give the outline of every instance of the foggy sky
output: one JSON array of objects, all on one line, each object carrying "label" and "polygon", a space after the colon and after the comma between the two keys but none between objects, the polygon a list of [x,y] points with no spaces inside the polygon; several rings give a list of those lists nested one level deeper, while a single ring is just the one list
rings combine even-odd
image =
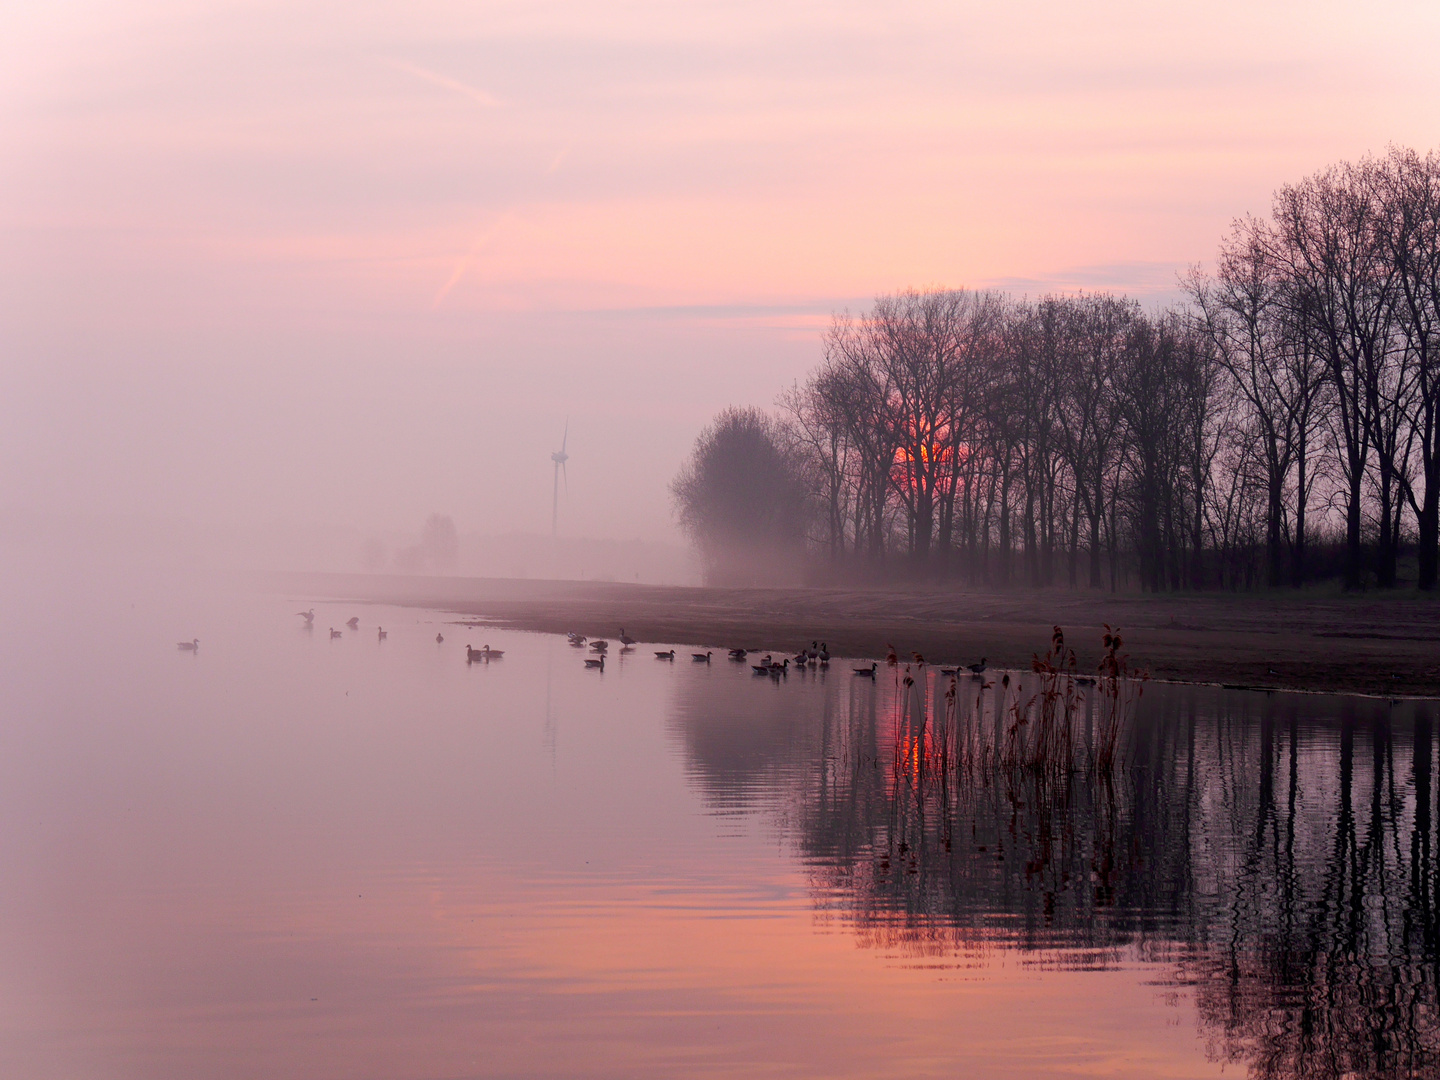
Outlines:
[{"label": "foggy sky", "polygon": [[1429,4],[1143,4],[525,3],[141,3],[7,5],[0,25],[0,514],[146,515],[414,530],[431,510],[453,515],[462,531],[548,530],[552,451],[569,417],[572,460],[562,527],[571,535],[673,537],[667,485],[700,427],[724,404],[765,404],[815,363],[828,312],[904,286],[1000,286],[1022,293],[1083,286],[1168,296],[1178,269],[1209,257],[1233,216],[1267,211],[1271,190],[1337,160],[1398,144],[1437,146],[1440,10]]}]

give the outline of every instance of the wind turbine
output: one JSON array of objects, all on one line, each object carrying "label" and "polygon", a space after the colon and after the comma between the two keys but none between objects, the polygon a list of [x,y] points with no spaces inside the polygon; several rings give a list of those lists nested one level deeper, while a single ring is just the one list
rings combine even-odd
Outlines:
[{"label": "wind turbine", "polygon": [[568,442],[568,419],[567,419],[562,440],[562,445],[559,450],[551,454],[551,459],[554,464],[554,488],[552,498],[552,539],[558,535],[558,494],[560,486],[561,473],[565,471],[566,489],[568,494],[568,473],[565,469],[565,463],[569,459],[565,449]]}]

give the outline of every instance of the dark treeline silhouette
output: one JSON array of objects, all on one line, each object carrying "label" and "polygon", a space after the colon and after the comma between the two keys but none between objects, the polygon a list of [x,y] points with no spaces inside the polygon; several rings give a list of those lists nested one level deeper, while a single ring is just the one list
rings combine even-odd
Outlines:
[{"label": "dark treeline silhouette", "polygon": [[1165,980],[1190,993],[1212,1053],[1276,1080],[1433,1076],[1440,1068],[1440,877],[1438,872],[1434,704],[1315,698],[1151,685],[1125,740],[1121,767],[1111,773],[1049,773],[1032,769],[969,769],[945,748],[963,744],[963,726],[991,727],[1007,700],[1035,692],[1027,673],[1026,688],[968,685],[959,709],[947,708],[940,679],[907,692],[896,679],[816,685],[810,710],[753,692],[728,703],[709,686],[678,703],[676,720],[687,751],[688,771],[717,813],[769,813],[805,861],[817,906],[875,948],[965,966],[998,949],[1019,949],[1043,964],[1082,968],[1141,959],[1171,972]]},{"label": "dark treeline silhouette", "polygon": [[[769,430],[771,471],[751,476],[742,493],[761,499],[800,487],[806,494],[803,522],[814,568],[824,560],[881,574],[908,572],[969,582],[1163,590],[1298,585],[1337,570],[1348,587],[1395,585],[1401,546],[1415,546],[1420,588],[1435,589],[1440,568],[1440,155],[1396,149],[1384,158],[1333,167],[1277,192],[1269,218],[1240,220],[1222,244],[1214,271],[1185,276],[1186,302],[1158,312],[1112,295],[1054,296],[1033,300],[966,290],[910,291],[878,298],[868,312],[835,316],[818,369],[780,397],[781,421]],[[697,501],[703,444],[676,491],[683,521],[714,551],[744,534],[744,513],[732,519]],[[732,524],[724,541],[701,531],[722,518]],[[723,414],[709,438],[743,417]],[[1341,557],[1323,560],[1325,542]]]}]

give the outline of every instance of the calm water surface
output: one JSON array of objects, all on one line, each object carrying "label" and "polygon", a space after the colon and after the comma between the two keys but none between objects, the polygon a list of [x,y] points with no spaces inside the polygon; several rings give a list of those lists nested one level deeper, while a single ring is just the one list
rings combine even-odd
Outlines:
[{"label": "calm water surface", "polygon": [[[309,604],[217,586],[133,580],[93,590],[71,575],[9,579],[0,658],[0,1074],[9,1077],[385,1077],[970,1076],[1262,1077],[1435,1076],[1440,1060],[1432,711],[1428,704],[1150,687],[1113,784],[950,772],[938,766],[939,729],[884,674],[877,684],[853,678],[848,664],[776,684],[737,664],[655,661],[649,645],[592,673],[562,639],[458,627],[445,614],[317,602],[316,630],[303,632],[292,612]],[[466,666],[465,642],[506,649],[502,662]],[[176,640],[199,636],[199,655],[178,654]],[[353,614],[361,629],[329,638]]]}]

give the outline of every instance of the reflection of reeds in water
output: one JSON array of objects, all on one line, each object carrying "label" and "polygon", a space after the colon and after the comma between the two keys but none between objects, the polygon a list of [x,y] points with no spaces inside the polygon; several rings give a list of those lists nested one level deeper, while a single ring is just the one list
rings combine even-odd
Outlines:
[{"label": "reflection of reeds in water", "polygon": [[[979,771],[1019,769],[1058,774],[1088,770],[1100,775],[1112,773],[1118,763],[1121,739],[1141,695],[1147,675],[1130,667],[1119,631],[1106,627],[1103,659],[1094,678],[1080,674],[1074,650],[1066,647],[1062,629],[1056,626],[1048,653],[1032,658],[1030,692],[1018,677],[1014,684],[950,679],[936,714],[938,723],[926,746],[934,769],[973,780]],[[923,730],[924,699],[907,686],[902,707],[907,715],[920,715]]]}]

